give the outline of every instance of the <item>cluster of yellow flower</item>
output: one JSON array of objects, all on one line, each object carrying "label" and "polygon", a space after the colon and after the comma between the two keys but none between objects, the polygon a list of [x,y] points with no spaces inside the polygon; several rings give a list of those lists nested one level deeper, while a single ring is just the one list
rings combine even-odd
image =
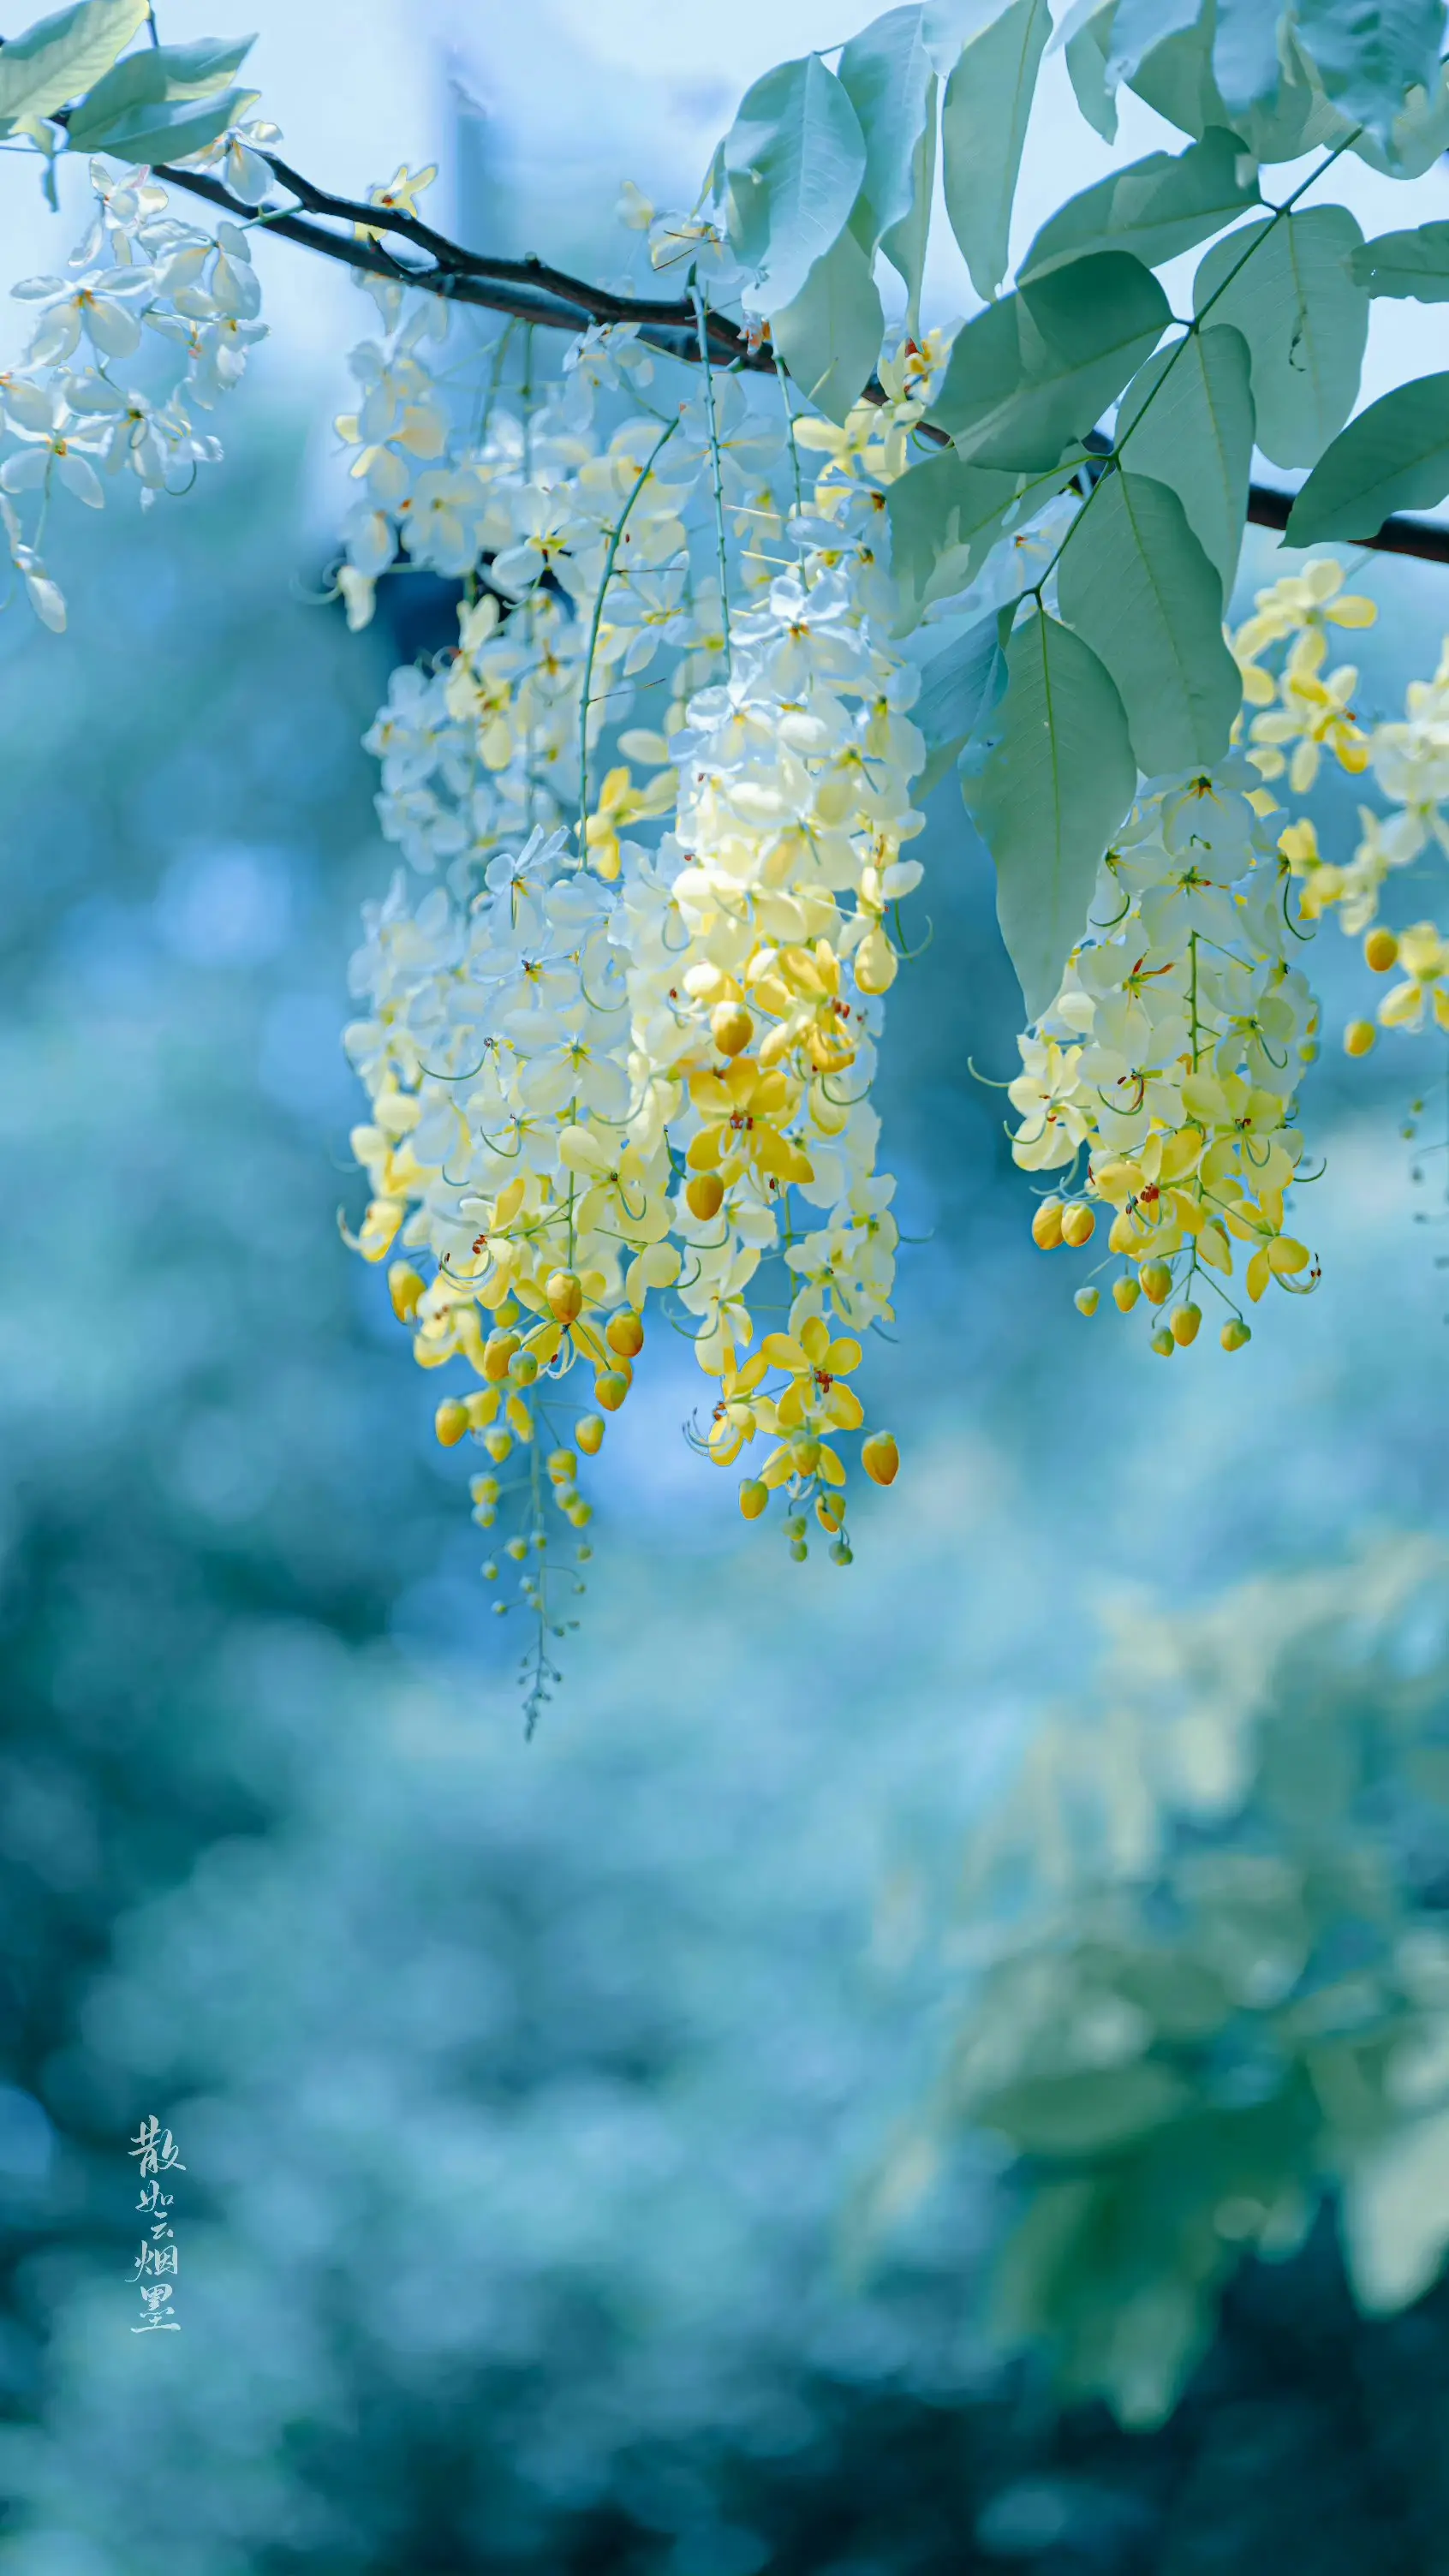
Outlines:
[{"label": "cluster of yellow flower", "polygon": [[[1358,673],[1350,666],[1323,675],[1327,623],[1367,627],[1377,614],[1371,601],[1341,594],[1342,569],[1329,557],[1258,595],[1256,614],[1234,638],[1250,702],[1269,710],[1252,720],[1250,756],[1265,777],[1278,777],[1286,766],[1280,744],[1295,742],[1288,773],[1293,793],[1306,793],[1316,774],[1320,744],[1326,744],[1351,774],[1369,773],[1394,811],[1387,820],[1361,805],[1361,838],[1352,860],[1343,865],[1323,859],[1312,820],[1298,817],[1280,834],[1279,847],[1298,883],[1301,916],[1314,921],[1334,909],[1346,934],[1363,937],[1365,961],[1374,974],[1400,973],[1376,1010],[1379,1026],[1417,1032],[1429,1023],[1449,1031],[1449,943],[1431,918],[1396,931],[1377,921],[1382,890],[1393,873],[1410,868],[1433,846],[1449,854],[1449,825],[1441,808],[1449,794],[1449,638],[1432,680],[1409,683],[1405,719],[1361,729],[1351,708]],[[1351,1056],[1365,1056],[1375,1043],[1375,1021],[1356,1017],[1345,1028],[1345,1047]],[[1286,641],[1288,648],[1277,685],[1261,665],[1263,651]]]},{"label": "cluster of yellow flower", "polygon": [[[591,424],[600,396],[641,401],[651,362],[627,333],[592,336],[587,375],[524,422],[500,411],[481,446],[446,467],[448,506],[488,562],[490,589],[462,607],[457,654],[397,675],[369,743],[383,762],[379,817],[414,868],[444,880],[416,901],[401,871],[385,901],[370,907],[352,982],[365,1011],[346,1036],[372,1105],[352,1141],[373,1189],[356,1248],[381,1262],[397,1243],[436,1266],[393,1262],[392,1298],[423,1366],[467,1361],[478,1385],[438,1406],[440,1441],[474,1440],[520,1479],[474,1478],[475,1515],[484,1527],[521,1495],[524,1525],[506,1546],[542,1635],[557,1633],[553,1507],[579,1534],[590,1516],[576,1477],[630,1390],[651,1292],[676,1299],[717,1393],[699,1449],[727,1466],[761,1433],[771,1449],[739,1494],[747,1520],[781,1490],[791,1553],[804,1556],[811,1511],[840,1563],[850,1562],[842,1434],[863,1433],[857,1332],[889,1316],[896,1236],[870,1095],[883,994],[896,974],[895,908],[921,874],[900,848],[922,825],[908,792],[925,747],[908,714],[918,676],[887,638],[894,603],[880,551],[884,483],[901,470],[941,352],[906,350],[879,405],[860,404],[843,431],[747,406],[737,382],[709,382],[671,413],[645,404],[603,436]],[[404,422],[416,349],[400,311],[389,348],[360,357],[378,392],[372,423]],[[745,1290],[772,1253],[789,1284],[788,1327],[756,1341]],[[568,1432],[548,1409],[579,1362],[593,1373],[593,1406]],[[885,1486],[898,1471],[895,1441],[876,1431],[858,1451],[866,1476]],[[669,689],[669,713],[654,727],[628,722],[644,686]],[[421,493],[374,459],[398,514]],[[615,729],[622,762],[599,757],[605,729]],[[628,835],[667,825],[652,849]],[[416,557],[416,510],[401,532]]]}]

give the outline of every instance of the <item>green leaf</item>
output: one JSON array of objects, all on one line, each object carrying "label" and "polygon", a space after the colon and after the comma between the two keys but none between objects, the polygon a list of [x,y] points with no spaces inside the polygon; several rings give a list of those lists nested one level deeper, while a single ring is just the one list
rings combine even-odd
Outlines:
[{"label": "green leaf", "polygon": [[1359,414],[1327,449],[1297,497],[1285,533],[1285,542],[1298,547],[1336,536],[1371,539],[1393,512],[1430,508],[1449,494],[1449,373],[1437,373],[1400,385]]},{"label": "green leaf", "polygon": [[866,173],[850,219],[851,229],[868,254],[880,246],[899,272],[908,291],[908,327],[919,330],[919,306],[935,181],[937,80],[923,28],[924,9],[917,4],[892,10],[850,41],[841,54],[838,75],[857,114],[866,145]]},{"label": "green leaf", "polygon": [[181,160],[203,149],[234,125],[257,99],[258,92],[237,88],[212,98],[163,100],[122,109],[101,131],[88,130],[83,147],[151,166]]},{"label": "green leaf", "polygon": [[777,66],[751,86],[721,147],[729,240],[743,266],[756,274],[745,300],[751,311],[771,315],[795,302],[816,262],[835,243],[849,218],[866,171],[866,146],[854,108],[842,84],[816,54]]},{"label": "green leaf", "polygon": [[1363,237],[1347,209],[1329,205],[1248,226],[1212,246],[1199,266],[1194,285],[1195,312],[1240,329],[1249,347],[1259,446],[1281,466],[1310,465],[1349,416],[1357,392],[1368,323],[1368,295],[1352,275],[1351,260]]},{"label": "green leaf", "polygon": [[1039,1020],[1055,998],[1067,957],[1083,935],[1103,853],[1133,801],[1138,777],[1121,700],[1105,668],[1080,636],[1040,612],[1015,629],[1007,650],[1008,687],[995,721],[998,740],[977,774],[962,780],[966,804],[997,868],[999,924],[1022,990],[1028,1020]]},{"label": "green leaf", "polygon": [[1012,0],[965,42],[947,84],[942,117],[944,192],[949,219],[978,293],[991,298],[1008,267],[1011,211],[1039,65],[1051,28],[1047,0]]},{"label": "green leaf", "polygon": [[1248,346],[1236,328],[1214,324],[1150,358],[1122,396],[1115,441],[1129,471],[1150,476],[1176,490],[1195,536],[1219,575],[1224,603],[1229,600],[1235,581],[1247,508],[1255,430]]},{"label": "green leaf", "polygon": [[1009,610],[988,615],[920,662],[922,688],[909,714],[926,742],[928,755],[925,767],[913,783],[913,796],[924,798],[957,759],[967,752],[1000,703],[1007,684],[1007,665],[1003,629],[1009,633],[1015,603]]},{"label": "green leaf", "polygon": [[1075,524],[1061,557],[1057,579],[1060,613],[1098,656],[1121,698],[1137,765],[1148,777],[1210,764],[1222,756],[1242,697],[1241,675],[1222,638],[1222,583],[1191,528],[1176,490],[1148,476],[1118,470],[1105,475]]},{"label": "green leaf", "polygon": [[1445,0],[1296,0],[1296,31],[1300,45],[1314,63],[1327,96],[1353,125],[1361,125],[1386,143],[1411,90],[1416,86],[1431,94],[1437,89],[1445,26]]},{"label": "green leaf", "polygon": [[901,635],[917,624],[927,604],[962,591],[975,576],[1001,531],[1003,517],[1020,495],[1022,477],[1016,474],[965,465],[949,450],[916,465],[890,485],[885,498],[891,535],[891,564],[900,597],[900,614],[895,631]]},{"label": "green leaf", "polygon": [[778,355],[805,396],[832,419],[842,423],[872,373],[880,353],[884,324],[882,304],[873,279],[871,257],[848,228],[813,266],[797,298],[772,317],[772,338]]},{"label": "green leaf", "polygon": [[0,133],[9,133],[22,117],[47,117],[68,101],[77,98],[104,75],[146,20],[146,0],[81,0],[79,4],[42,19],[4,45],[0,53]]},{"label": "green leaf", "polygon": [[1093,254],[1029,284],[978,314],[959,332],[930,418],[950,432],[966,461],[1031,472],[1050,471],[1069,442],[1085,436],[1151,351],[1171,317],[1167,298],[1151,273],[1126,252]]},{"label": "green leaf", "polygon": [[1156,152],[1070,199],[1036,235],[1017,274],[1021,284],[1083,254],[1113,248],[1127,250],[1150,268],[1162,265],[1222,228],[1238,214],[1261,202],[1255,178],[1236,136],[1216,128],[1179,155]]},{"label": "green leaf", "polygon": [[1351,274],[1371,297],[1411,298],[1425,302],[1449,301],[1449,221],[1433,220],[1413,229],[1393,232],[1370,239],[1355,250],[1350,263]]},{"label": "green leaf", "polygon": [[1259,105],[1272,107],[1278,99],[1282,76],[1279,42],[1279,12],[1263,0],[1217,0],[1211,58],[1212,74],[1226,106],[1235,114]]},{"label": "green leaf", "polygon": [[235,40],[203,39],[191,44],[147,47],[119,62],[91,89],[69,119],[70,148],[87,151],[99,148],[100,137],[117,127],[126,113],[163,102],[203,99],[225,89],[255,42],[254,36]]},{"label": "green leaf", "polygon": [[1181,130],[1199,138],[1214,126],[1238,133],[1247,151],[1260,163],[1290,160],[1322,145],[1345,140],[1352,128],[1313,80],[1289,32],[1283,32],[1280,78],[1274,97],[1245,108],[1228,106],[1214,76],[1215,15],[1209,6],[1196,23],[1156,44],[1141,60],[1129,83],[1138,96]]},{"label": "green leaf", "polygon": [[1146,54],[1171,35],[1193,27],[1199,15],[1201,0],[1117,0],[1106,55],[1106,79],[1113,88],[1124,80],[1131,81]]},{"label": "green leaf", "polygon": [[1106,78],[1107,49],[1110,37],[1110,18],[1097,11],[1065,40],[1065,61],[1078,106],[1085,119],[1109,144],[1115,141],[1118,123],[1114,88],[1108,86]]}]

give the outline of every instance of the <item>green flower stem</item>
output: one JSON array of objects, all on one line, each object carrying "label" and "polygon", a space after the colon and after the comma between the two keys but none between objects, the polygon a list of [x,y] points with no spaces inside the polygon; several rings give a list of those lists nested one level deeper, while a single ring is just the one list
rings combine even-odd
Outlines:
[{"label": "green flower stem", "polygon": [[691,283],[691,294],[696,316],[700,357],[704,373],[706,409],[709,433],[720,588],[724,662],[727,679],[731,672],[726,536],[721,464],[713,392],[713,371],[709,350],[705,303],[697,284]]},{"label": "green flower stem", "polygon": [[633,508],[651,476],[658,455],[678,426],[677,418],[669,422],[654,445],[632,489],[610,537],[603,574],[595,600],[582,682],[580,714],[579,847],[578,857],[581,867],[587,861],[588,777],[588,720],[591,707],[593,671],[604,602],[616,564],[619,544]]}]

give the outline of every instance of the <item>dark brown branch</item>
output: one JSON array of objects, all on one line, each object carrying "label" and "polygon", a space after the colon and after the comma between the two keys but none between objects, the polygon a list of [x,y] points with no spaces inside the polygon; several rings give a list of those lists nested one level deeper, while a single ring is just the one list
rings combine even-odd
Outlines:
[{"label": "dark brown branch", "polygon": [[[424,252],[431,265],[416,267],[395,257],[376,240],[332,231],[304,215],[263,211],[260,217],[208,174],[171,165],[157,166],[157,178],[319,254],[353,268],[444,296],[451,302],[482,308],[575,335],[591,325],[631,323],[646,342],[684,359],[698,361],[697,322],[692,303],[621,295],[572,276],[534,257],[512,260],[475,254],[454,243],[415,216],[321,190],[273,154],[262,154],[280,183],[309,213],[395,236]],[[1388,519],[1374,537],[1360,541],[1371,549],[1449,565],[1449,528],[1403,516]],[[753,348],[727,316],[707,313],[711,349],[727,364],[770,371],[775,363],[769,347]],[[1254,483],[1250,490],[1246,517],[1255,525],[1285,530],[1295,495]],[[924,434],[946,446],[947,434],[927,427]],[[873,381],[866,397],[883,402],[883,390]]]}]

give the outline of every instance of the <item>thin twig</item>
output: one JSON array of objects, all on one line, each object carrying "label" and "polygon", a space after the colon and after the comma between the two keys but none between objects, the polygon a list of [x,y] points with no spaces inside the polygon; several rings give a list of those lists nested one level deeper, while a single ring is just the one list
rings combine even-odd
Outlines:
[{"label": "thin twig", "polygon": [[[208,173],[158,164],[156,178],[334,262],[574,336],[592,325],[634,322],[642,340],[688,362],[698,362],[698,318],[691,302],[620,296],[530,257],[516,262],[469,253],[414,217],[323,191],[266,153],[281,184],[312,212],[396,235],[428,253],[432,267],[415,267],[396,258],[376,240],[338,234],[302,215],[248,207]],[[1449,527],[1398,515],[1387,520],[1373,537],[1360,540],[1371,549],[1449,565]],[[752,371],[773,371],[778,361],[768,341],[756,349],[726,317],[710,307],[706,318],[711,354]],[[1253,524],[1282,531],[1296,496],[1254,483],[1249,493],[1246,517]],[[951,445],[948,433],[922,424],[919,434],[944,447]],[[875,379],[864,388],[864,399],[883,404],[885,393]]]}]

